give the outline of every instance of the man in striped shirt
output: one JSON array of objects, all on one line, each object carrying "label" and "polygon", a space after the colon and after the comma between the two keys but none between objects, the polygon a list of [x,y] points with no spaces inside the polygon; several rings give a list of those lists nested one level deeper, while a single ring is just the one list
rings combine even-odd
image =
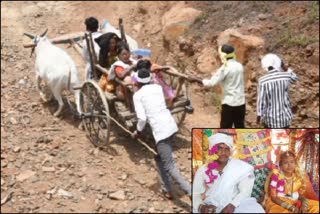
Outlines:
[{"label": "man in striped shirt", "polygon": [[273,54],[268,54],[262,58],[261,62],[262,66],[268,73],[260,78],[258,84],[257,114],[257,124],[259,124],[261,119],[265,128],[288,128],[290,127],[293,115],[292,114],[288,91],[289,85],[297,81],[299,79],[294,72],[290,69],[286,70],[281,59],[277,55]]}]

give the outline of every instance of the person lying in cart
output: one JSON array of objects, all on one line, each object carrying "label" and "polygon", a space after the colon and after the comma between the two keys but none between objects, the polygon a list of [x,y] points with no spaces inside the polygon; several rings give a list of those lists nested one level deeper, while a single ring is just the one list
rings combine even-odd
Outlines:
[{"label": "person lying in cart", "polygon": [[134,108],[138,119],[136,130],[132,135],[133,138],[137,138],[141,133],[147,122],[150,124],[155,141],[158,154],[155,158],[159,169],[162,185],[162,191],[165,197],[172,200],[172,188],[169,175],[176,180],[176,181],[185,192],[191,197],[191,184],[183,178],[175,164],[172,154],[172,150],[171,143],[172,143],[174,134],[178,131],[177,125],[171,113],[167,108],[164,96],[163,91],[160,85],[151,83],[151,75],[150,70],[143,68],[135,72],[136,85],[138,89],[134,94],[133,97]]}]

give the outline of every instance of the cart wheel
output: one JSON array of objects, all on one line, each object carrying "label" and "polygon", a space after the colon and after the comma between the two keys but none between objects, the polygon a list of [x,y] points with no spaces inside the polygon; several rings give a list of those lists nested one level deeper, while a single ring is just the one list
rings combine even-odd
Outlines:
[{"label": "cart wheel", "polygon": [[178,127],[180,127],[183,123],[185,119],[186,115],[186,111],[181,111],[181,112],[173,114],[173,116],[176,122]]},{"label": "cart wheel", "polygon": [[82,86],[80,96],[80,108],[83,113],[82,122],[85,127],[89,139],[95,146],[102,147],[108,143],[110,134],[110,119],[106,116],[105,112],[109,113],[109,109],[108,104],[106,98],[104,94],[96,82],[90,80],[85,82]]},{"label": "cart wheel", "polygon": [[[178,112],[172,114],[176,122],[178,127],[180,127],[183,123],[186,117],[186,113],[187,113],[185,108],[183,107],[181,107],[179,111],[177,108]],[[179,99],[183,99],[185,100],[188,98],[185,95],[185,90],[186,92],[187,88],[184,83],[182,90],[181,88],[181,92],[184,96]]]},{"label": "cart wheel", "polygon": [[[186,117],[187,112],[186,112],[185,108],[184,110],[180,110],[176,113],[173,114],[173,116],[179,128],[182,125]],[[178,93],[182,96],[179,96],[178,100],[186,100],[190,98],[188,98],[189,92],[189,87],[188,82],[185,81],[181,87],[180,93]],[[170,84],[175,88],[177,87],[179,80],[179,78],[171,75],[169,77]],[[170,68],[176,72],[178,72],[176,69],[172,68]]]}]

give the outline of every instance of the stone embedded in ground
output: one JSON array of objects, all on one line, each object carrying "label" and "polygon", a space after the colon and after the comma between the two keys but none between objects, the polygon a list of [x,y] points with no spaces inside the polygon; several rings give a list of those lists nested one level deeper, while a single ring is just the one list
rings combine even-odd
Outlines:
[{"label": "stone embedded in ground", "polygon": [[103,194],[98,194],[97,197],[100,201],[101,200],[103,199]]},{"label": "stone embedded in ground", "polygon": [[11,124],[15,125],[19,123],[18,122],[14,117],[11,117],[10,120]]},{"label": "stone embedded in ground", "polygon": [[16,147],[12,150],[16,153],[20,152],[21,148],[17,146],[18,147]]},{"label": "stone embedded in ground", "polygon": [[52,139],[47,136],[42,136],[38,138],[36,142],[37,143],[48,143],[54,140]]},{"label": "stone embedded in ground", "polygon": [[259,14],[258,16],[259,20],[266,20],[268,17],[268,15],[266,14]]},{"label": "stone embedded in ground", "polygon": [[123,174],[121,177],[121,180],[126,180],[128,176],[127,174]]},{"label": "stone embedded in ground", "polygon": [[73,194],[72,193],[67,191],[60,188],[57,193],[60,197],[61,196],[68,198],[72,198],[73,196]]},{"label": "stone embedded in ground", "polygon": [[150,207],[148,210],[149,213],[153,213],[157,210],[153,207]]},{"label": "stone embedded in ground", "polygon": [[117,191],[113,193],[110,193],[109,196],[110,199],[119,200],[125,200],[126,198],[126,196],[125,191],[121,190]]},{"label": "stone embedded in ground", "polygon": [[53,167],[42,167],[42,171],[45,172],[54,172],[55,170],[55,168]]},{"label": "stone embedded in ground", "polygon": [[21,182],[35,175],[37,173],[31,170],[27,170],[19,174],[16,178],[16,180]]}]

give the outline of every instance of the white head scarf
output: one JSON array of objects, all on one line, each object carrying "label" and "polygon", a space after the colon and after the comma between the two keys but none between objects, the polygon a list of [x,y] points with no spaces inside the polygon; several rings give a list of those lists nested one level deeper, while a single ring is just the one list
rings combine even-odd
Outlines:
[{"label": "white head scarf", "polygon": [[212,135],[208,138],[209,143],[209,147],[211,148],[215,145],[221,143],[223,143],[227,145],[230,149],[230,151],[232,151],[234,143],[233,142],[233,138],[231,136],[221,133],[217,133]]},{"label": "white head scarf", "polygon": [[149,83],[151,80],[152,79],[151,74],[147,77],[143,78],[140,78],[138,75],[139,71],[138,71],[134,73],[134,76],[137,81],[137,82],[147,84],[145,83]]},{"label": "white head scarf", "polygon": [[269,71],[268,68],[269,67],[271,66],[278,71],[279,71],[283,70],[281,68],[281,62],[282,62],[279,56],[278,56],[274,54],[270,53],[266,55],[261,59],[261,62],[262,68],[266,70],[267,71]]}]

